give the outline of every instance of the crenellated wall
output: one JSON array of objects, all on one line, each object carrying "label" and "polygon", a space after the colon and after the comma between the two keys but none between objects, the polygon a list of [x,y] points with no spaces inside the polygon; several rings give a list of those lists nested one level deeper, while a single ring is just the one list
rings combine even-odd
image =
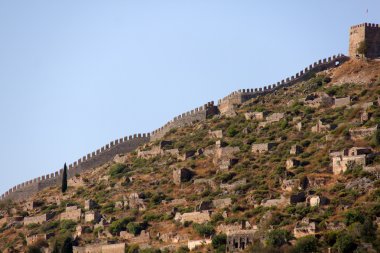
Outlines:
[{"label": "crenellated wall", "polygon": [[[137,134],[112,141],[108,144],[97,150],[84,156],[73,163],[68,165],[68,178],[71,178],[80,173],[102,165],[107,162],[113,159],[115,155],[133,151],[143,144],[163,138],[165,134],[174,128],[181,127],[205,120],[210,116],[224,112],[226,108],[232,105],[238,105],[254,97],[272,92],[280,88],[291,86],[297,82],[306,80],[310,75],[308,74],[335,67],[346,61],[348,57],[341,55],[331,57],[318,61],[291,77],[285,79],[278,83],[261,88],[237,90],[219,101],[219,105],[215,107],[214,102],[210,102],[200,107],[177,116],[162,127],[148,134]],[[63,168],[56,172],[33,179],[18,185],[10,189],[1,196],[0,199],[10,199],[16,201],[21,201],[27,199],[37,192],[49,187],[61,185]]]},{"label": "crenellated wall", "polygon": [[309,78],[311,73],[315,73],[321,71],[338,66],[349,59],[347,56],[341,54],[320,60],[309,66],[292,76],[287,78],[280,81],[275,84],[269,85],[262,88],[250,89],[244,89],[233,92],[227,96],[223,98],[218,101],[218,106],[221,113],[223,114],[234,108],[235,105],[241,104],[250,99],[257,97],[257,96],[267,94],[284,87],[288,87],[298,82],[306,80]]},{"label": "crenellated wall", "polygon": [[217,106],[215,106],[213,101],[208,103],[203,106],[182,114],[176,117],[174,117],[174,119],[170,121],[162,127],[152,132],[151,136],[151,140],[154,141],[161,138],[168,132],[172,129],[175,128],[181,127],[192,124],[198,121],[202,121],[206,120],[207,117],[214,115],[218,113],[218,109]]},{"label": "crenellated wall", "polygon": [[[150,134],[135,134],[135,135],[115,140],[95,151],[84,156],[73,163],[68,165],[68,177],[69,179],[80,173],[99,166],[113,159],[116,154],[132,152],[134,150],[139,146],[150,141]],[[35,193],[49,187],[60,185],[62,181],[63,168],[53,173],[42,176],[18,185],[10,189],[1,196],[1,199],[11,199],[15,201],[21,201],[31,196]]]}]

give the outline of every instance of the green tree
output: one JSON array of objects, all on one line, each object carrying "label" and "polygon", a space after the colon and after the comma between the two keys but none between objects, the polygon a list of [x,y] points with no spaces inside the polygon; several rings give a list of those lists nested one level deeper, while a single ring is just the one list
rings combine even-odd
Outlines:
[{"label": "green tree", "polygon": [[307,236],[299,239],[297,241],[292,251],[294,253],[308,253],[317,252],[318,244],[318,240],[313,236]]},{"label": "green tree", "polygon": [[65,162],[64,166],[62,178],[62,193],[65,193],[67,189],[67,166]]},{"label": "green tree", "polygon": [[67,237],[64,242],[62,248],[61,253],[73,253],[73,242],[71,237]]},{"label": "green tree", "polygon": [[225,252],[226,244],[227,240],[227,236],[224,234],[221,234],[214,236],[212,240],[212,245],[216,252]]},{"label": "green tree", "polygon": [[126,230],[127,229],[127,225],[132,221],[134,221],[134,217],[125,217],[127,218],[120,219],[115,221],[110,224],[109,228],[109,232],[114,235],[116,235],[122,231]]},{"label": "green tree", "polygon": [[127,229],[129,232],[130,233],[134,234],[135,236],[141,233],[141,232],[144,228],[141,223],[134,222],[130,222],[129,224],[128,222]]},{"label": "green tree", "polygon": [[34,246],[29,246],[26,252],[29,253],[42,253],[40,249],[38,247]]},{"label": "green tree", "polygon": [[345,222],[347,226],[348,226],[356,222],[363,223],[364,223],[365,219],[364,215],[358,210],[349,210],[345,215]]},{"label": "green tree", "polygon": [[266,243],[268,246],[275,247],[280,247],[288,243],[291,239],[292,238],[290,232],[286,230],[278,229],[277,229],[269,232],[266,237]]},{"label": "green tree", "polygon": [[378,147],[380,146],[380,130],[377,130],[373,137],[373,144]]},{"label": "green tree", "polygon": [[359,45],[357,49],[357,53],[363,56],[365,56],[367,53],[368,49],[366,41],[361,41],[359,44]]},{"label": "green tree", "polygon": [[201,236],[210,236],[214,234],[215,232],[214,226],[213,226],[210,224],[200,224],[194,223],[193,225],[193,229]]},{"label": "green tree", "polygon": [[335,248],[338,252],[339,253],[348,253],[355,252],[353,251],[357,248],[357,244],[355,242],[354,238],[350,235],[346,233],[342,233],[338,235],[336,242],[334,245],[334,250]]}]

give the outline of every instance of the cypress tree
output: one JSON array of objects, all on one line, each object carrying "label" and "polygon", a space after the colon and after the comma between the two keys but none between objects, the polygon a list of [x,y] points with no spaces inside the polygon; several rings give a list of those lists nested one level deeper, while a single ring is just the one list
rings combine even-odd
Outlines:
[{"label": "cypress tree", "polygon": [[65,162],[64,166],[62,178],[62,191],[63,193],[66,192],[67,188],[67,167]]},{"label": "cypress tree", "polygon": [[69,237],[67,237],[64,242],[62,248],[61,253],[73,253],[73,242],[71,238]]}]

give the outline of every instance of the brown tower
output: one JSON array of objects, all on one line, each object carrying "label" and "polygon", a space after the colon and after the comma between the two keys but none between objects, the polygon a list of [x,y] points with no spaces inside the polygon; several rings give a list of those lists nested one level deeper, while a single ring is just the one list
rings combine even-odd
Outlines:
[{"label": "brown tower", "polygon": [[349,56],[352,57],[356,57],[358,54],[357,50],[360,43],[364,41],[366,45],[367,51],[365,56],[369,58],[380,58],[380,28],[379,24],[373,24],[366,23],[350,27],[350,33]]}]

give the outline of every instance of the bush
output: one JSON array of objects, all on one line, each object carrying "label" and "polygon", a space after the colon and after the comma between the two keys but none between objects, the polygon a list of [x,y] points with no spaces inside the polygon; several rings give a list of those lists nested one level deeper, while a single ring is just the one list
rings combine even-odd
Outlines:
[{"label": "bush", "polygon": [[133,217],[125,217],[127,218],[120,219],[111,223],[109,227],[109,232],[114,235],[116,235],[120,233],[120,231],[125,231],[127,229],[127,225],[131,222],[135,220],[134,219]]},{"label": "bush", "polygon": [[286,230],[278,229],[277,229],[269,232],[266,237],[266,243],[268,246],[275,247],[280,247],[288,243],[291,239],[292,238],[290,232]]},{"label": "bush", "polygon": [[343,233],[338,235],[336,242],[334,245],[334,249],[336,249],[338,253],[346,253],[353,252],[357,247],[357,245],[352,236],[346,233]]},{"label": "bush", "polygon": [[227,136],[229,137],[233,137],[238,134],[238,130],[233,126],[230,126],[227,130]]},{"label": "bush", "polygon": [[70,230],[74,229],[77,224],[75,221],[71,220],[62,220],[60,223],[60,227],[61,229]]},{"label": "bush", "polygon": [[376,130],[376,133],[374,134],[372,142],[373,142],[374,146],[379,147],[380,145],[380,130]]},{"label": "bush", "polygon": [[55,221],[51,222],[45,223],[41,225],[41,231],[45,233],[47,233],[51,232],[55,229],[60,225],[60,222],[58,221]]},{"label": "bush", "polygon": [[210,224],[200,224],[194,223],[193,225],[193,229],[201,236],[206,236],[208,237],[214,234],[215,232],[214,226],[213,226]]},{"label": "bush", "polygon": [[297,241],[292,251],[294,253],[308,253],[317,252],[318,244],[318,240],[313,236],[307,236],[299,239]]},{"label": "bush", "polygon": [[38,247],[34,246],[29,246],[26,252],[29,253],[42,253],[42,252]]},{"label": "bush", "polygon": [[212,245],[216,252],[225,252],[226,244],[227,240],[227,236],[224,234],[221,234],[214,236],[212,240]]},{"label": "bush", "polygon": [[128,232],[134,234],[135,236],[141,233],[141,232],[146,226],[143,224],[142,223],[130,222],[129,224],[128,222],[127,228]]},{"label": "bush", "polygon": [[109,174],[111,177],[112,178],[118,178],[122,177],[124,173],[128,172],[127,166],[124,164],[118,164],[120,163],[112,165],[110,169]]},{"label": "bush", "polygon": [[360,212],[357,210],[351,210],[346,213],[345,214],[345,222],[347,226],[348,226],[356,222],[363,223],[364,223],[365,219],[364,215]]}]

